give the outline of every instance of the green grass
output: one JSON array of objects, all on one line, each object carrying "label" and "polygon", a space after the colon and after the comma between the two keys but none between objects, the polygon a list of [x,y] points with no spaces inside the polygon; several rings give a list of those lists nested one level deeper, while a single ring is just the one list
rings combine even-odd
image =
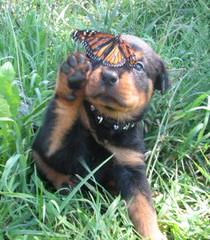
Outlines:
[{"label": "green grass", "polygon": [[[70,38],[70,32],[74,29],[82,29],[87,28],[118,33],[122,32],[136,35],[143,38],[160,54],[167,64],[172,84],[170,91],[165,95],[155,94],[145,121],[147,153],[147,174],[152,186],[160,227],[169,239],[184,240],[198,240],[209,239],[209,198],[210,132],[209,116],[210,112],[210,51],[209,38],[210,10],[208,1],[202,0],[184,0],[164,1],[156,0],[130,1],[126,0],[112,1],[78,1],[68,0],[59,1],[22,0],[18,1],[0,1],[0,169],[0,239],[30,240],[47,239],[110,239],[137,239],[125,209],[124,202],[118,197],[114,199],[108,193],[100,194],[97,190],[99,186],[93,183],[89,197],[85,198],[77,187],[70,195],[65,197],[51,191],[43,185],[42,181],[38,178],[30,157],[31,145],[34,135],[34,125],[40,125],[45,107],[52,93],[57,69],[68,53],[74,52],[75,47]],[[81,184],[86,184],[87,179],[82,179]],[[92,178],[91,172],[88,178]]]}]

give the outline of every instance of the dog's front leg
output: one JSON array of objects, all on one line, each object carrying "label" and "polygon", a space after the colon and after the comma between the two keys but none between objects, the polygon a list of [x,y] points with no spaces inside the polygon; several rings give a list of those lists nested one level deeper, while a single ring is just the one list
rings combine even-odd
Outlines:
[{"label": "dog's front leg", "polygon": [[116,181],[118,189],[122,196],[126,201],[127,206],[129,215],[134,225],[136,230],[144,237],[148,239],[155,240],[164,240],[166,239],[159,229],[157,222],[157,218],[156,213],[152,205],[151,193],[149,184],[146,176],[144,160],[144,154],[133,150],[127,149],[118,149],[114,147],[109,147],[112,152],[114,153],[116,161],[116,168],[115,173]]},{"label": "dog's front leg", "polygon": [[74,153],[76,147],[78,147],[77,140],[80,136],[78,134],[79,131],[77,125],[80,108],[84,98],[84,89],[89,73],[91,70],[91,65],[84,54],[76,53],[73,55],[69,56],[65,62],[61,66],[58,73],[54,97],[53,97],[48,106],[43,123],[37,134],[32,147],[33,153],[33,158],[38,168],[42,174],[57,189],[58,189],[64,186],[71,186],[73,183],[70,177],[68,176],[72,162],[75,160]]}]

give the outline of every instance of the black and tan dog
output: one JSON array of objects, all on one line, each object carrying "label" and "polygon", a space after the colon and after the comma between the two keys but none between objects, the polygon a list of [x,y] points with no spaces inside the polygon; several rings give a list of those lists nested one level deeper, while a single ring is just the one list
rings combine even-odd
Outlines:
[{"label": "black and tan dog", "polygon": [[91,62],[85,55],[78,53],[71,55],[62,65],[59,71],[54,95],[48,107],[43,125],[40,129],[33,144],[33,153],[34,159],[40,171],[57,189],[67,185],[71,186],[75,184],[71,176],[79,175],[84,177],[87,173],[81,162],[85,161],[89,168],[93,169],[110,156],[113,155],[112,159],[108,162],[96,173],[95,177],[100,184],[117,192],[126,200],[129,215],[136,229],[142,236],[154,240],[165,239],[158,227],[156,215],[152,205],[150,188],[145,174],[144,149],[142,130],[139,124],[155,89],[163,91],[168,88],[168,79],[164,64],[158,55],[142,40],[134,36],[122,35],[123,39],[129,43],[135,50],[135,56],[142,56],[135,68],[125,67],[114,68]]}]

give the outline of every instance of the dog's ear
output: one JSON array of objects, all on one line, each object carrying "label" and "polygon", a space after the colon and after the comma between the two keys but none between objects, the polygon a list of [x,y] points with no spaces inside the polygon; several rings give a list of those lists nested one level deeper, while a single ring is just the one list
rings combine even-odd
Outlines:
[{"label": "dog's ear", "polygon": [[156,78],[154,84],[154,88],[162,92],[160,93],[163,94],[170,86],[170,82],[168,77],[168,73],[166,69],[165,65],[161,59],[159,59],[157,69],[157,73]]}]

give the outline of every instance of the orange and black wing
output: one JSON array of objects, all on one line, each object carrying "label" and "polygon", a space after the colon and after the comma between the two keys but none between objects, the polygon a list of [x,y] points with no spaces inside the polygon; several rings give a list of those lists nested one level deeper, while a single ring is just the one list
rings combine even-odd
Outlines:
[{"label": "orange and black wing", "polygon": [[137,61],[136,57],[135,52],[124,40],[120,40],[119,47],[120,50],[122,54],[126,60],[127,64],[131,67],[133,67],[137,62]]},{"label": "orange and black wing", "polygon": [[75,31],[72,35],[74,40],[79,40],[85,48],[88,56],[93,60],[98,62],[102,62],[105,65],[116,67],[119,67],[125,64],[126,60],[121,52],[119,48],[119,36],[115,36],[111,34],[101,32],[91,31],[83,31],[77,30],[79,31]]},{"label": "orange and black wing", "polygon": [[135,56],[134,52],[128,45],[125,41],[121,40],[119,36],[115,36],[111,34],[101,32],[91,31],[84,31],[78,30],[74,32],[73,32],[72,36],[74,40],[79,40],[85,48],[88,56],[93,60],[98,62],[102,62],[105,65],[115,67],[119,67],[123,66],[126,62],[130,65],[132,65],[135,61]]}]

